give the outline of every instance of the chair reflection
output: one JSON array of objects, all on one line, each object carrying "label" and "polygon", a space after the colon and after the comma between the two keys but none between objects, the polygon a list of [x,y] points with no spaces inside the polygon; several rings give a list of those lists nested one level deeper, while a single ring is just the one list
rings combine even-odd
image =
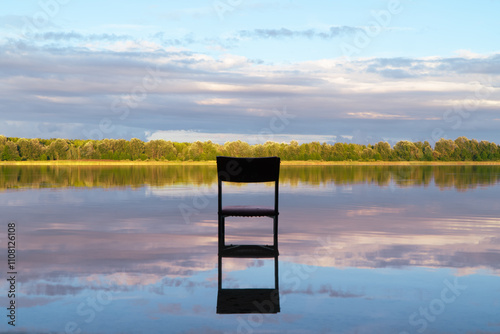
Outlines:
[{"label": "chair reflection", "polygon": [[223,263],[223,257],[219,255],[218,277],[217,314],[259,313],[276,313],[280,312],[279,286],[278,265],[278,256],[274,256],[274,288],[222,288],[223,272],[222,274]]},{"label": "chair reflection", "polygon": [[[218,183],[218,236],[219,240],[218,247],[218,285],[217,314],[254,313],[280,313],[278,266],[278,192],[280,161],[280,157],[252,158],[244,158],[224,157],[218,156],[217,161]],[[274,258],[274,288],[242,288],[234,289],[222,288],[223,272],[223,258]],[[226,217],[270,217],[273,221],[273,245],[225,245],[225,221]],[[222,206],[222,198],[223,182],[251,183],[268,182],[274,182],[274,207],[248,206]]]}]

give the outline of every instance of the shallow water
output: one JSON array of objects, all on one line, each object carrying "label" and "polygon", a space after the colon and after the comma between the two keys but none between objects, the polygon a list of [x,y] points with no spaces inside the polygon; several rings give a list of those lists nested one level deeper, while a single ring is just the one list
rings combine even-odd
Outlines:
[{"label": "shallow water", "polygon": [[[8,326],[6,316],[2,322],[2,331],[48,333],[237,333],[443,333],[500,332],[500,168],[496,166],[442,166],[436,167],[338,166],[282,167],[280,182],[279,255],[280,313],[216,315],[217,289],[217,191],[215,168],[210,166],[128,167],[1,167],[0,171],[0,208],[4,229],[1,245],[7,253],[7,222],[16,223],[16,327]],[[223,264],[225,288],[270,287],[274,282],[273,259],[226,259]],[[254,224],[234,219],[229,222],[230,241],[246,243],[270,240],[271,224],[263,219]],[[259,203],[268,200],[270,187],[264,184],[256,186],[229,186],[224,189],[228,203]],[[2,307],[8,306],[8,281],[0,283]]]}]

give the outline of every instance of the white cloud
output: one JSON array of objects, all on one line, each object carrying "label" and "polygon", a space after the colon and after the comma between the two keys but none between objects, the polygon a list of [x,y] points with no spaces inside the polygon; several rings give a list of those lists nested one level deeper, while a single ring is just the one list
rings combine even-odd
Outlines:
[{"label": "white cloud", "polygon": [[83,97],[65,96],[46,96],[36,95],[37,98],[44,101],[48,101],[53,103],[74,104],[81,104],[87,102],[87,99]]},{"label": "white cloud", "polygon": [[84,47],[94,51],[99,51],[106,50],[116,52],[126,52],[133,51],[148,52],[152,52],[166,49],[158,43],[150,41],[141,41],[127,40],[123,41],[110,42],[106,41],[98,42],[89,42],[82,45]]},{"label": "white cloud", "polygon": [[[33,122],[56,124],[79,124],[79,128],[98,129],[100,120],[110,118],[117,132],[103,134],[110,137],[139,132],[143,139],[146,129],[153,132],[148,138],[163,138],[178,141],[210,140],[221,143],[240,139],[255,143],[270,140],[280,142],[295,140],[302,142],[319,141],[334,142],[337,135],[353,136],[373,141],[383,138],[395,138],[407,135],[401,122],[412,122],[411,128],[427,126],[425,138],[415,136],[411,139],[428,140],[433,128],[450,126],[443,119],[443,114],[449,106],[467,102],[476,91],[489,94],[480,101],[480,106],[489,110],[498,110],[499,102],[498,76],[495,72],[500,56],[465,58],[369,58],[348,62],[342,59],[331,59],[283,64],[253,63],[245,57],[229,54],[218,57],[176,48],[169,50],[155,42],[119,40],[113,42],[91,41],[83,36],[82,41],[94,44],[93,50],[70,47],[55,50],[47,47],[11,44],[0,45],[0,66],[4,69],[0,82],[0,118],[5,121],[19,121],[29,119]],[[263,128],[269,128],[273,109],[286,106],[295,117],[280,133],[261,135]],[[14,129],[6,129],[10,136],[27,135],[13,133]],[[118,110],[112,108],[114,101],[121,101]],[[68,137],[81,138],[81,130]],[[486,76],[485,71],[490,69],[493,73]],[[492,122],[484,122],[484,127],[490,126]],[[167,132],[157,131],[165,129],[177,130]],[[426,122],[419,125],[413,121]],[[126,113],[119,110],[128,109]]]},{"label": "white cloud", "polygon": [[331,143],[336,141],[337,136],[331,135],[315,135],[293,134],[273,134],[263,130],[261,133],[253,134],[231,133],[211,133],[188,130],[169,130],[165,131],[146,132],[146,140],[156,140],[160,139],[179,142],[211,141],[215,143],[223,144],[228,141],[235,141],[240,140],[252,144],[263,144],[268,141],[279,142],[284,142],[288,143],[293,140],[303,143],[316,141],[323,142],[327,142]]},{"label": "white cloud", "polygon": [[462,58],[469,59],[485,59],[492,55],[491,54],[489,55],[481,54],[470,51],[472,50],[465,49],[461,49],[454,52],[456,55]]},{"label": "white cloud", "polygon": [[405,115],[383,114],[374,112],[355,112],[350,113],[347,113],[347,115],[356,118],[379,119],[406,119],[410,118],[406,115]]},{"label": "white cloud", "polygon": [[198,101],[196,101],[197,104],[202,105],[224,105],[235,104],[239,101],[236,99],[231,99],[213,98],[209,98],[211,99],[206,99]]}]

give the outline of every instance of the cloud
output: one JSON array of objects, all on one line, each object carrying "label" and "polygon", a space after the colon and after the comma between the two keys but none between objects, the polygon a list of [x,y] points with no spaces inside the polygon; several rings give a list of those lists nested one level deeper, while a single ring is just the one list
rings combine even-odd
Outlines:
[{"label": "cloud", "polygon": [[368,70],[374,73],[379,73],[389,78],[408,78],[418,76],[439,76],[457,74],[470,74],[495,75],[500,73],[500,54],[491,54],[487,55],[471,53],[460,52],[461,57],[453,57],[445,58],[441,57],[423,58],[384,58],[368,60],[369,65]]},{"label": "cloud", "polygon": [[314,291],[310,284],[305,290],[293,289],[289,289],[285,288],[280,290],[280,294],[284,295],[291,294],[304,294],[313,296],[314,295],[327,295],[333,298],[357,298],[365,296],[364,294],[359,294],[346,291],[340,289],[340,290],[333,289],[330,284],[325,284],[327,285],[323,285],[318,289]]},{"label": "cloud", "polygon": [[[142,287],[151,293],[168,296],[171,288],[191,289],[197,287],[216,287],[217,245],[217,223],[210,210],[194,215],[191,228],[186,229],[178,203],[192,203],[193,196],[179,194],[164,198],[146,195],[147,189],[137,188],[132,192],[125,192],[118,203],[109,197],[108,191],[96,191],[56,192],[52,191],[10,192],[9,198],[14,201],[24,200],[24,206],[4,207],[4,215],[18,217],[26,222],[23,228],[24,291],[26,295],[55,296],[83,294],[84,289],[117,291]],[[301,177],[310,191],[307,195],[291,196],[293,187],[283,186],[282,192],[289,200],[282,218],[287,221],[287,229],[280,234],[280,250],[288,257],[283,261],[319,267],[347,267],[374,268],[407,266],[487,269],[500,269],[498,228],[492,232],[492,227],[499,225],[496,217],[472,217],[468,206],[457,206],[454,200],[437,202],[427,194],[421,194],[414,198],[389,205],[385,196],[373,197],[368,194],[361,196],[361,202],[353,206],[350,196],[337,196],[336,222],[332,225],[330,215],[319,209],[307,213],[308,234],[304,235],[304,207],[312,200],[317,207],[331,207],[331,196],[349,186],[354,193],[362,191],[356,185],[396,181],[403,176],[409,182],[414,179],[413,168],[401,167],[388,167],[379,173],[360,178],[341,167],[327,173],[326,179],[319,183],[312,175]],[[282,286],[284,292],[310,294],[345,298],[362,296],[362,291],[348,291],[327,285],[291,291],[290,286]],[[428,179],[431,183],[417,183],[422,187],[453,187],[454,181],[449,179],[447,172],[433,170]],[[30,216],[29,206],[42,207],[49,213],[58,208],[58,220],[47,214],[34,221],[24,218]],[[192,175],[183,166],[175,167],[170,172],[179,176],[173,187],[169,185],[166,190],[187,186],[181,172]],[[495,197],[484,197],[476,210],[480,212],[495,206]],[[290,182],[296,186],[295,171],[287,170],[283,175],[286,185]],[[212,204],[216,201],[216,192],[201,190]],[[84,201],[97,210],[94,215],[85,214],[89,206],[81,206]],[[192,277],[204,272],[202,280]],[[351,177],[348,181],[342,179],[342,173]],[[233,261],[244,268],[245,261]],[[475,180],[474,186],[481,185],[481,180]],[[437,189],[433,196],[442,198]],[[422,205],[410,204],[421,201]],[[68,281],[67,277],[77,277]],[[261,262],[252,263],[259,266]]]},{"label": "cloud", "polygon": [[161,314],[170,314],[179,315],[184,312],[180,303],[173,303],[165,304],[159,303],[158,306],[158,310],[157,312]]},{"label": "cloud", "polygon": [[237,35],[242,38],[261,38],[265,39],[276,38],[318,38],[327,40],[330,39],[345,35],[353,34],[360,31],[365,32],[363,28],[348,26],[332,26],[328,31],[324,32],[318,31],[314,29],[302,30],[291,30],[286,28],[274,29],[264,29],[244,30],[240,30]]},{"label": "cloud", "polygon": [[227,105],[232,104],[238,100],[234,99],[224,99],[216,98],[213,98],[209,99],[203,99],[205,100],[196,101],[197,104],[202,105]]},{"label": "cloud", "polygon": [[[86,138],[84,133],[99,133],[103,137],[177,140],[182,141],[210,140],[221,143],[240,139],[256,143],[266,139],[279,142],[293,140],[334,142],[337,136],[355,136],[353,140],[392,139],[429,140],[433,129],[439,127],[445,129],[450,137],[455,135],[444,115],[447,109],[474,102],[474,117],[464,120],[460,135],[482,139],[486,132],[490,141],[498,141],[499,137],[493,122],[500,98],[496,74],[483,73],[497,68],[500,56],[457,58],[379,58],[359,59],[349,62],[343,59],[330,59],[282,64],[259,63],[236,54],[211,55],[178,48],[166,48],[159,42],[126,40],[124,36],[100,35],[93,40],[77,33],[53,34],[44,37],[66,39],[83,38],[82,46],[61,45],[57,48],[21,40],[0,44],[0,117],[4,120],[0,125],[0,131],[8,136],[41,137],[66,136],[72,138]],[[278,131],[272,130],[273,109],[285,107],[296,117]],[[110,130],[102,131],[99,124],[104,120],[111,123]],[[403,129],[412,128],[412,139]],[[16,123],[7,127],[7,121]],[[110,40],[104,43],[99,38]]]},{"label": "cloud", "polygon": [[467,74],[474,73],[486,75],[496,75],[500,74],[500,54],[497,54],[486,57],[482,56],[473,56],[470,54],[465,57],[453,58],[447,59],[439,64],[439,69],[443,71],[462,74]]},{"label": "cloud", "polygon": [[160,40],[164,45],[177,46],[185,46],[199,42],[195,39],[195,38],[193,34],[189,34],[182,37],[176,38],[169,38],[165,32],[158,32],[154,34],[153,35],[154,38]]},{"label": "cloud", "polygon": [[31,286],[26,289],[25,294],[32,295],[30,294],[39,295],[51,296],[66,295],[74,295],[78,294],[83,291],[87,287],[78,286],[74,286],[62,284],[54,284],[38,283]]},{"label": "cloud", "polygon": [[385,114],[370,112],[351,112],[346,114],[354,118],[375,119],[408,119],[409,117],[405,115],[397,115]]},{"label": "cloud", "polygon": [[118,41],[129,40],[133,38],[129,35],[102,34],[91,34],[85,35],[80,33],[72,32],[45,32],[43,33],[28,34],[26,37],[29,39],[44,41],[101,41],[105,41],[109,42]]},{"label": "cloud", "polygon": [[260,132],[255,134],[235,133],[226,133],[222,132],[214,133],[201,132],[190,130],[176,130],[156,131],[152,133],[147,133],[145,137],[148,141],[161,139],[169,141],[184,142],[207,141],[211,141],[215,143],[222,144],[229,141],[236,141],[240,140],[252,144],[263,144],[268,141],[279,142],[284,142],[288,143],[294,140],[300,143],[313,142],[313,141],[322,142],[334,143],[337,137],[333,135],[310,135],[292,134],[278,133],[274,134],[263,128]]},{"label": "cloud", "polygon": [[318,292],[320,294],[326,294],[330,297],[339,298],[351,298],[362,297],[365,295],[363,294],[359,294],[346,291],[333,289],[330,284],[326,284],[328,285],[322,285]]},{"label": "cloud", "polygon": [[409,72],[401,69],[382,69],[384,70],[380,70],[377,72],[383,76],[383,77],[395,79],[401,79],[414,77]]},{"label": "cloud", "polygon": [[365,28],[348,26],[333,26],[326,30],[320,31],[316,29],[296,30],[292,30],[287,28],[271,29],[240,30],[235,33],[230,34],[213,38],[198,38],[192,33],[179,37],[170,37],[166,32],[157,32],[152,36],[161,41],[164,45],[177,46],[186,46],[194,44],[201,44],[213,48],[218,48],[222,50],[233,49],[243,40],[254,39],[285,39],[302,38],[313,39],[330,40],[342,36],[354,34],[361,31],[364,32]]}]

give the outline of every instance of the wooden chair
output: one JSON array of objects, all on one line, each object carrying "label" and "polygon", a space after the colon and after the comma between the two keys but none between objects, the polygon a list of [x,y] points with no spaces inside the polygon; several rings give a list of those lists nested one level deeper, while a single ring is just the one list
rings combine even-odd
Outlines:
[{"label": "wooden chair", "polygon": [[[218,286],[217,313],[222,314],[247,313],[276,313],[280,312],[278,266],[278,217],[279,213],[278,206],[280,157],[252,158],[241,158],[218,156],[217,161],[218,183],[218,251]],[[222,288],[222,261],[223,257],[244,258],[274,258],[274,288],[266,288],[232,289]],[[268,217],[273,219],[273,245],[225,245],[225,219],[230,216],[239,217]],[[236,206],[222,206],[223,182],[251,183],[274,182],[274,205],[269,207],[240,205]]]},{"label": "wooden chair", "polygon": [[[218,221],[219,255],[226,257],[274,257],[278,255],[278,217],[279,213],[278,208],[280,157],[252,158],[241,158],[218,156],[217,161],[218,183]],[[225,219],[230,216],[239,217],[268,217],[273,219],[273,245],[225,245]],[[274,205],[269,207],[240,205],[238,206],[222,206],[223,192],[223,182],[251,183],[270,182],[274,182]]]}]

